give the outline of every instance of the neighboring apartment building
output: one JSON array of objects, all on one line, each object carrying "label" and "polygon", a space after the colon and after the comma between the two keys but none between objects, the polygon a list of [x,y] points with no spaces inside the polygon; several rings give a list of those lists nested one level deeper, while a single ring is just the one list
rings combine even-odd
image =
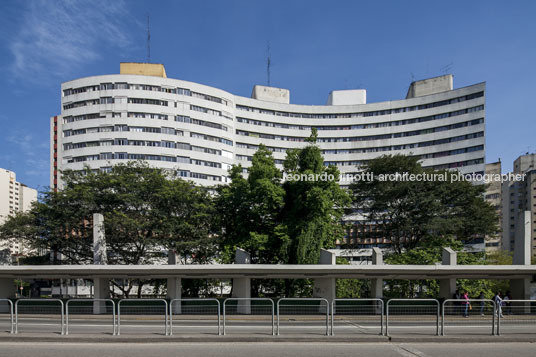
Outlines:
[{"label": "neighboring apartment building", "polygon": [[504,182],[502,186],[502,215],[503,219],[502,226],[502,236],[504,249],[514,251],[515,236],[523,234],[524,229],[523,224],[524,211],[531,211],[531,228],[532,256],[536,255],[536,153],[521,156],[514,161],[513,174],[525,174],[524,181],[516,181]]},{"label": "neighboring apartment building", "polygon": [[[20,212],[25,212],[29,210],[33,202],[37,200],[37,191],[21,183],[16,181],[16,176],[15,172],[1,168],[0,169],[0,224],[2,224],[6,221],[8,217]],[[16,239],[12,239],[7,241],[0,241],[0,250],[4,250],[9,248],[11,255],[15,255],[26,254],[29,250],[24,246],[24,242]]]},{"label": "neighboring apartment building", "polygon": [[[152,166],[177,170],[181,177],[202,185],[224,184],[229,182],[228,169],[235,164],[241,164],[246,170],[261,143],[272,151],[277,165],[281,168],[287,149],[304,147],[313,127],[318,129],[318,145],[322,151],[326,165],[336,165],[343,176],[358,173],[360,165],[383,154],[399,154],[419,156],[424,167],[459,170],[463,173],[485,173],[485,82],[454,89],[452,74],[411,83],[405,99],[373,103],[367,103],[365,89],[332,91],[325,105],[308,105],[290,104],[290,90],[255,85],[250,99],[212,87],[167,77],[162,64],[121,63],[120,74],[93,76],[62,83],[61,114],[51,118],[51,188],[58,189],[62,185],[60,171],[67,169],[80,170],[86,165],[93,169],[108,170],[114,164],[137,159],[147,160]],[[358,249],[389,244],[382,238],[361,240],[360,235],[364,230],[375,229],[356,219],[356,228],[350,231],[347,239]]]},{"label": "neighboring apartment building", "polygon": [[[489,182],[485,193],[485,199],[495,208],[498,218],[498,227],[502,229],[502,185],[500,181],[494,180],[495,181]],[[485,243],[485,251],[494,251],[504,249],[502,241],[502,232],[498,232],[498,233],[490,236],[486,236]],[[485,173],[491,175],[499,175],[502,173],[501,168],[501,161],[490,163],[485,165]]]}]

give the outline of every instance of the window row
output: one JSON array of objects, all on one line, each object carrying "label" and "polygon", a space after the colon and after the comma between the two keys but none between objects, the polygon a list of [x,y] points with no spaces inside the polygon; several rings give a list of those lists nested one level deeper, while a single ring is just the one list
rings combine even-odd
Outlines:
[{"label": "window row", "polygon": [[63,136],[67,137],[84,134],[106,132],[136,132],[157,133],[173,135],[183,136],[184,132],[183,131],[168,127],[153,127],[131,126],[126,125],[122,124],[118,124],[118,125],[87,128],[82,129],[66,130],[63,131]]},{"label": "window row", "polygon": [[475,93],[450,99],[416,106],[403,107],[399,108],[375,111],[351,113],[327,114],[316,114],[302,113],[284,112],[251,107],[242,105],[236,105],[237,109],[246,111],[278,116],[298,118],[326,119],[339,118],[366,117],[392,114],[432,108],[470,100],[484,96],[484,91]]},{"label": "window row", "polygon": [[[322,150],[322,154],[345,154],[360,153],[373,152],[394,151],[411,149],[420,147],[424,147],[449,143],[453,143],[459,141],[472,139],[482,137],[484,136],[484,132],[479,132],[448,138],[440,139],[431,141],[416,143],[370,148],[342,149],[338,149]],[[237,148],[243,148],[247,149],[258,150],[259,145],[237,142],[236,144]],[[285,153],[289,148],[279,147],[267,146],[267,149],[273,152]]]},{"label": "window row", "polygon": [[88,92],[103,90],[117,90],[115,89],[123,90],[127,89],[138,90],[152,91],[176,94],[179,95],[190,96],[226,105],[229,105],[229,101],[222,98],[191,91],[188,89],[177,87],[171,87],[140,84],[134,84],[122,82],[118,82],[114,83],[100,83],[102,84],[75,88],[70,88],[63,90],[63,95],[66,96]]},{"label": "window row", "polygon": [[[332,142],[348,142],[363,141],[380,140],[421,135],[456,129],[463,127],[481,124],[485,121],[483,118],[473,120],[439,127],[405,132],[390,134],[385,134],[366,136],[342,137],[318,137],[317,142],[329,143]],[[257,138],[298,142],[305,142],[307,138],[303,137],[286,136],[251,132],[237,129],[236,132],[237,135],[253,137]]]},{"label": "window row", "polygon": [[188,116],[178,115],[175,117],[175,121],[178,122],[190,123],[193,124],[218,129],[225,131],[228,131],[228,127],[224,125],[207,121],[196,119],[194,119]]},{"label": "window row", "polygon": [[313,127],[319,130],[349,130],[366,129],[387,127],[405,125],[430,121],[437,120],[483,110],[485,106],[481,105],[475,107],[425,117],[410,119],[377,123],[365,124],[343,125],[344,126],[336,125],[315,126],[301,125],[287,124],[250,119],[239,117],[236,118],[238,122],[255,125],[287,129],[305,130],[310,131]]}]

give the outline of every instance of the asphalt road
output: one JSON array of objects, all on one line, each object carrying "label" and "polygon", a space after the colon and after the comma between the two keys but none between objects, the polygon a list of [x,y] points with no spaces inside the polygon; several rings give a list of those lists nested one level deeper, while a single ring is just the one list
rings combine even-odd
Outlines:
[{"label": "asphalt road", "polygon": [[348,356],[387,357],[409,357],[420,356],[449,357],[456,356],[487,357],[500,356],[533,357],[536,345],[529,343],[410,343],[273,343],[129,343],[103,343],[99,344],[77,343],[32,343],[0,342],[0,356],[39,357],[87,357],[102,356],[125,357],[168,356],[209,357],[213,356],[246,357],[261,357],[265,356],[290,357],[298,356],[317,357],[335,356],[342,357]]}]

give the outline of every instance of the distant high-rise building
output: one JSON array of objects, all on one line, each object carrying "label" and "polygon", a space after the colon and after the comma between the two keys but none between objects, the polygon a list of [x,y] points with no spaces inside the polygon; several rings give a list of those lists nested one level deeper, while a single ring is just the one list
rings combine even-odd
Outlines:
[{"label": "distant high-rise building", "polygon": [[536,255],[536,153],[530,154],[528,153],[519,157],[514,161],[513,174],[517,174],[524,175],[524,179],[519,181],[507,181],[502,184],[502,239],[506,249],[513,251],[514,249],[515,237],[524,233],[524,211],[530,211],[530,227],[532,247],[532,256]]},{"label": "distant high-rise building", "polygon": [[[0,224],[2,224],[6,221],[8,217],[14,215],[19,212],[27,212],[31,207],[32,203],[37,200],[37,190],[30,188],[16,180],[16,173],[12,171],[0,168]],[[26,254],[28,251],[23,242],[16,238],[0,241],[0,250],[4,250],[9,248],[11,255],[22,254]]]},{"label": "distant high-rise building", "polygon": [[[495,209],[498,216],[498,225],[501,229],[502,215],[502,186],[500,180],[492,180],[488,185],[485,194],[485,198]],[[489,236],[487,236],[485,242],[485,247],[486,251],[495,251],[503,248],[502,239],[502,232],[497,232],[499,233]],[[490,163],[485,165],[485,173],[489,175],[501,175],[501,161]]]}]

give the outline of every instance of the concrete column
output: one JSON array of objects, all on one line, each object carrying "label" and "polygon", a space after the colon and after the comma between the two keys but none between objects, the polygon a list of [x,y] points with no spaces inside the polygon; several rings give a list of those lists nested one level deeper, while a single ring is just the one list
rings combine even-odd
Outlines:
[{"label": "concrete column", "polygon": [[[248,277],[243,277],[239,278],[233,278],[232,297],[239,298],[251,298],[251,279]],[[237,248],[235,254],[235,264],[251,264],[251,259],[250,254],[241,248]],[[237,306],[237,312],[241,314],[251,314],[251,305],[250,301],[238,301]]]},{"label": "concrete column", "polygon": [[0,279],[0,299],[12,298],[15,294],[15,288],[14,279],[7,278],[4,278]]},{"label": "concrete column", "polygon": [[[383,278],[375,278],[371,280],[371,298],[383,298]],[[372,254],[372,265],[383,265],[383,254],[380,248],[374,246]]]},{"label": "concrete column", "polygon": [[[171,277],[167,279],[167,298],[171,300],[174,299],[181,299],[182,293],[182,279],[179,277]],[[168,265],[175,265],[179,260],[179,258],[174,250],[168,250]],[[176,301],[173,305],[173,314],[181,314],[181,303]]]},{"label": "concrete column", "polygon": [[[97,265],[107,265],[107,256],[105,235],[104,222],[104,218],[102,214],[98,213],[93,213],[93,242],[94,264]],[[108,278],[94,278],[93,281],[94,288],[93,299],[110,299],[110,283]],[[100,301],[93,301],[93,314],[102,314],[106,313],[106,302]]]},{"label": "concrete column", "polygon": [[[445,279],[439,279],[440,287],[440,298],[447,299],[451,299],[456,291],[456,278],[449,278]],[[442,265],[457,265],[457,253],[449,247],[444,247],[442,250]]]},{"label": "concrete column", "polygon": [[106,242],[105,237],[104,222],[104,218],[102,214],[96,213],[93,216],[93,243],[94,263],[99,265],[103,264],[107,264]]},{"label": "concrete column", "polygon": [[[315,278],[314,281],[313,297],[323,298],[327,299],[329,303],[336,298],[336,278]],[[322,248],[320,255],[319,264],[334,265],[336,264],[336,254]],[[325,313],[325,306],[321,304],[320,309],[320,313]]]},{"label": "concrete column", "polygon": [[[93,278],[93,299],[109,299],[110,297],[109,279],[105,278]],[[93,301],[93,314],[106,314],[106,302],[102,301]]]},{"label": "concrete column", "polygon": [[[531,211],[526,211],[519,217],[518,226],[522,228],[516,231],[514,248],[513,265],[531,265],[531,254],[532,250],[531,245]],[[511,289],[513,299],[530,299],[530,286],[531,278],[527,277],[520,279],[512,279],[510,282],[510,291]]]}]

